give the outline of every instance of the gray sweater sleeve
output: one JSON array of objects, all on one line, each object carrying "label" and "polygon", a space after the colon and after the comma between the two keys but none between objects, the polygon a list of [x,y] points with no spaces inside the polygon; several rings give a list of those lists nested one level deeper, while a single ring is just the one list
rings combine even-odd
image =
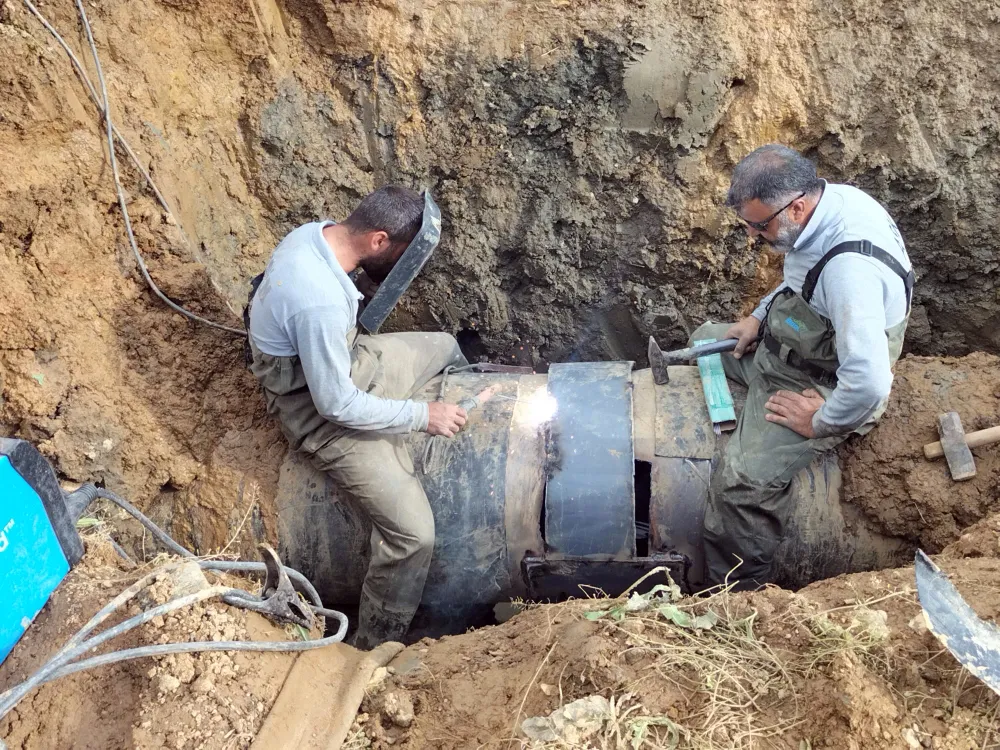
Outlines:
[{"label": "gray sweater sleeve", "polygon": [[426,404],[409,400],[395,400],[376,397],[357,388],[350,377],[351,360],[345,334],[347,327],[347,314],[339,305],[308,308],[291,317],[288,322],[288,332],[302,365],[311,396],[319,414],[328,420],[352,429],[396,433],[405,433],[427,429],[428,409]]},{"label": "gray sweater sleeve", "polygon": [[830,262],[821,277],[816,292],[817,299],[821,296],[835,330],[839,363],[836,388],[813,418],[813,426],[816,438],[849,433],[867,421],[889,395],[893,379],[886,333],[885,288],[881,277],[864,266],[868,261],[841,257]]}]

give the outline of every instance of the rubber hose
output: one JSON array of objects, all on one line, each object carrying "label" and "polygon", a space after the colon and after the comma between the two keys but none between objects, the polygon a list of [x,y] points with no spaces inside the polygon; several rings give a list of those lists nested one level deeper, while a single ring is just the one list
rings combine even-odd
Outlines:
[{"label": "rubber hose", "polygon": [[72,522],[76,523],[94,500],[99,497],[99,490],[94,484],[88,483],[81,486],[76,490],[65,495],[65,501],[68,513]]},{"label": "rubber hose", "polygon": [[[162,544],[177,555],[187,558],[195,558],[194,554],[179,544],[156,524],[131,503],[111,491],[90,484],[83,486],[70,495],[76,495],[91,487],[95,490],[94,497],[105,499],[114,503],[138,520]],[[198,560],[199,566],[207,570],[248,573],[266,573],[266,565],[262,562],[213,560]],[[285,572],[296,587],[308,596],[315,607],[323,608],[323,604],[318,592],[305,575],[291,567],[283,566]]]}]

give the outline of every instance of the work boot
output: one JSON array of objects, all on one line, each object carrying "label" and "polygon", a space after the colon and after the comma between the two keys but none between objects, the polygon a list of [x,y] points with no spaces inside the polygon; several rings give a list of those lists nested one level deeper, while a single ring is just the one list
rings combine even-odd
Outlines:
[{"label": "work boot", "polygon": [[358,629],[349,641],[350,645],[360,650],[368,651],[386,641],[401,641],[408,629],[414,613],[410,612],[395,612],[381,607],[363,593],[361,597],[358,616]]}]

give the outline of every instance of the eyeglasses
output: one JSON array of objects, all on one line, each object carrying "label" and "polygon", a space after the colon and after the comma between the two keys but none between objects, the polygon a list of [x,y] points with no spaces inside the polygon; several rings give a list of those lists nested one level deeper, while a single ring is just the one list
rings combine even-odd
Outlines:
[{"label": "eyeglasses", "polygon": [[760,221],[751,221],[744,218],[737,213],[738,219],[747,226],[752,228],[760,232],[764,232],[772,221],[796,201],[804,197],[807,192],[803,192],[795,198],[790,201],[784,206],[772,214],[764,220]]}]

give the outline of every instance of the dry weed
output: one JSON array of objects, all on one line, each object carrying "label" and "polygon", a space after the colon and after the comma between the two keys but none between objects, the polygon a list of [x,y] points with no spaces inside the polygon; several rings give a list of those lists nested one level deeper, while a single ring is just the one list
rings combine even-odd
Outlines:
[{"label": "dry weed", "polygon": [[[886,646],[889,634],[883,614],[863,603],[812,614],[793,607],[776,617],[789,629],[809,633],[808,649],[778,651],[757,635],[758,611],[735,599],[730,586],[723,586],[707,597],[685,599],[668,575],[668,584],[655,586],[650,592],[604,601],[602,606],[583,613],[587,619],[604,623],[608,631],[626,644],[622,653],[641,651],[650,669],[688,698],[682,716],[653,716],[642,706],[637,683],[627,693],[612,698],[613,714],[606,723],[604,733],[591,739],[593,747],[602,750],[678,749],[709,750],[739,750],[764,747],[804,721],[804,710],[796,690],[798,681],[833,661],[840,654],[853,653],[867,665],[885,674],[889,667]],[[530,746],[555,750],[559,742]],[[835,613],[847,624],[840,625],[830,615]]]},{"label": "dry weed", "polygon": [[342,750],[367,750],[372,747],[372,743],[370,739],[363,730],[355,724],[341,746]]}]

